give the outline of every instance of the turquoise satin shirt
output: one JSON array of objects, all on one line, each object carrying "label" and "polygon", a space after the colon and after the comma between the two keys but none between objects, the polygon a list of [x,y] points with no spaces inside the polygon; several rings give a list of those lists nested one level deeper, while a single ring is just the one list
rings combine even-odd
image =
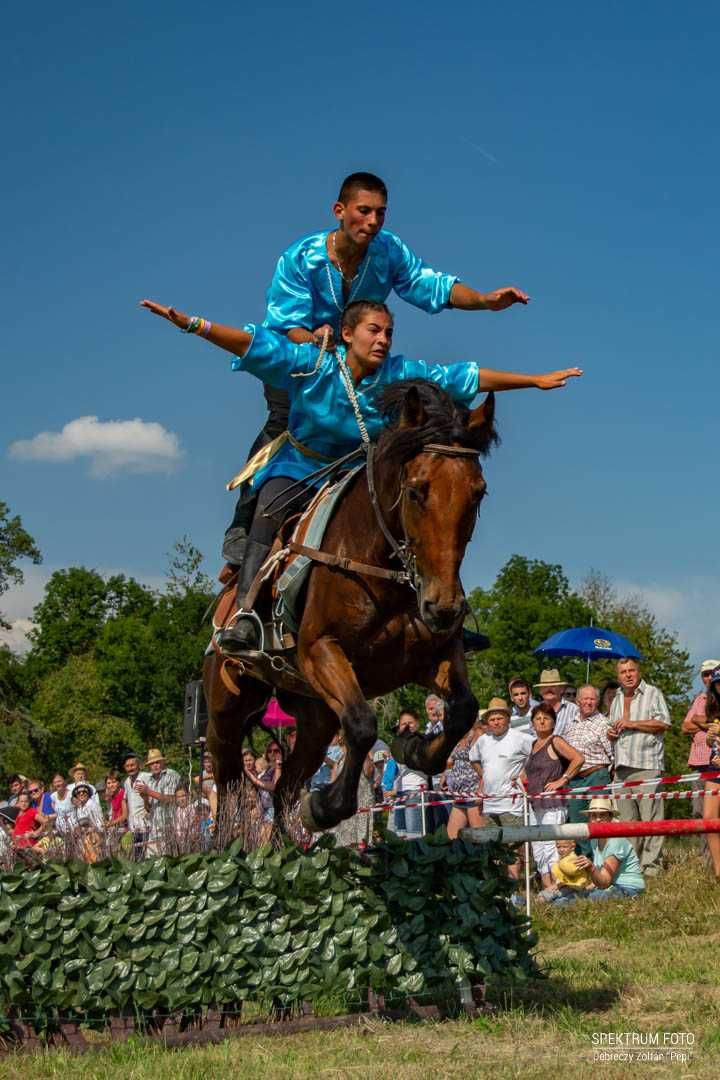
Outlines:
[{"label": "turquoise satin shirt", "polygon": [[338,337],[341,312],[346,304],[357,299],[384,301],[393,290],[405,301],[433,315],[448,306],[451,291],[458,278],[434,270],[426,264],[394,233],[383,229],[371,241],[366,255],[350,288],[348,299],[344,302],[342,277],[328,257],[326,243],[330,230],[325,230],[306,236],[289,247],[281,256],[266,294],[267,310],[263,325],[284,333],[297,326],[311,331],[326,323],[330,324]]},{"label": "turquoise satin shirt", "polygon": [[[245,356],[232,358],[232,370],[250,371],[264,382],[288,390],[290,398],[289,430],[297,440],[330,460],[335,460],[356,449],[361,440],[355,415],[346,391],[335,354],[327,352],[315,371],[320,351],[314,344],[293,344],[284,335],[250,324],[244,328],[254,336]],[[358,403],[370,437],[374,442],[386,425],[378,407],[380,394],[387,385],[398,380],[422,378],[437,383],[455,400],[469,406],[479,391],[479,365],[474,362],[455,363],[451,365],[433,364],[396,355],[388,356],[377,372],[354,386]],[[268,463],[251,480],[257,491],[265,481],[276,475],[302,481],[323,464],[285,443]]]}]

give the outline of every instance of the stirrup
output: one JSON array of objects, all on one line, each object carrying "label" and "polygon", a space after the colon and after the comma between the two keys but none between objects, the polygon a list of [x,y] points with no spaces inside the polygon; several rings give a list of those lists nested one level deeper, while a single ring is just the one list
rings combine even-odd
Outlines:
[{"label": "stirrup", "polygon": [[[224,645],[224,638],[226,631],[232,630],[235,625],[238,621],[248,619],[254,622],[258,632],[257,636],[259,644],[252,648],[248,647],[245,651],[258,651],[264,654],[265,648],[265,629],[262,621],[254,610],[246,610],[240,607],[232,618],[230,624],[222,629],[218,634],[218,642],[222,651],[225,652]],[[230,650],[227,654],[234,655]],[[240,652],[239,648],[236,652]]]}]

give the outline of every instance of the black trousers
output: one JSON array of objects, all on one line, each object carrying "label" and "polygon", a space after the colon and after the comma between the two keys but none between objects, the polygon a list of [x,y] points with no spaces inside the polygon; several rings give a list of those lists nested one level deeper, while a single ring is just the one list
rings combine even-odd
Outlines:
[{"label": "black trousers", "polygon": [[[226,531],[223,553],[228,562],[238,564],[243,560],[245,542],[251,529],[257,497],[257,493],[249,483],[245,482],[240,487],[233,519]],[[247,460],[287,429],[289,413],[289,395],[286,391],[264,385],[264,394],[268,409],[268,414],[265,424],[255,439],[250,449]]]},{"label": "black trousers", "polygon": [[296,482],[286,477],[278,476],[270,479],[263,484],[257,496],[257,503],[248,536],[249,540],[267,547],[271,546],[276,533],[288,516],[304,509],[314,494],[314,489],[304,486],[294,488],[286,497],[283,493]]}]

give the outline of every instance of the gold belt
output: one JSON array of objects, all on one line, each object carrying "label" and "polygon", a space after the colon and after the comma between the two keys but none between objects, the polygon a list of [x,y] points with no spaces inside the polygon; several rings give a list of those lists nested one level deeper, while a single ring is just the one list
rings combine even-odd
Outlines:
[{"label": "gold belt", "polygon": [[270,461],[286,442],[290,443],[294,448],[306,456],[316,460],[328,463],[332,462],[335,458],[328,457],[306,446],[294,437],[290,431],[286,430],[262,448],[250,459],[239,473],[226,485],[228,491],[232,491],[245,481],[250,479]]}]

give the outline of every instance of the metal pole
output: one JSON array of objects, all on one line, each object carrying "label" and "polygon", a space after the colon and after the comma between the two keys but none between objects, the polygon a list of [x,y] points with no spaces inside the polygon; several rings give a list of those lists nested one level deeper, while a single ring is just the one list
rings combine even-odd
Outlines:
[{"label": "metal pole", "polygon": [[[529,918],[531,913],[530,888],[530,842],[528,839],[524,844],[525,858],[525,900],[526,914]],[[523,788],[523,816],[524,826],[527,828],[529,824],[529,806],[527,794]]]},{"label": "metal pole", "polygon": [[424,784],[420,790],[421,821],[421,834],[424,838],[426,834],[425,817],[425,789]]},{"label": "metal pole", "polygon": [[571,824],[504,827],[464,828],[460,834],[461,838],[476,843],[499,842],[509,844],[519,844],[528,841],[556,840],[561,839],[580,840],[596,838],[644,836],[655,835],[693,835],[701,833],[720,833],[720,819],[672,819],[656,821],[620,821]]}]

